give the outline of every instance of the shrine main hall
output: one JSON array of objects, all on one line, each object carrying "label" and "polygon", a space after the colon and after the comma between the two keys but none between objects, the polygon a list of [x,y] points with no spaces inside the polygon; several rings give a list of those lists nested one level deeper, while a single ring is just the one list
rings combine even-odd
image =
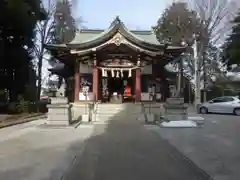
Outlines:
[{"label": "shrine main hall", "polygon": [[153,31],[130,30],[126,28],[124,24],[117,16],[106,30],[90,29],[82,29],[77,31],[73,40],[66,44],[47,44],[46,47],[57,60],[62,64],[62,68],[53,68],[49,70],[64,77],[66,86],[66,95],[70,102],[89,101],[112,102],[130,102],[153,101],[162,101],[169,97],[169,90],[170,86],[175,84],[176,75],[164,67],[181,55],[187,48],[182,46],[173,46],[167,43],[160,43]]}]

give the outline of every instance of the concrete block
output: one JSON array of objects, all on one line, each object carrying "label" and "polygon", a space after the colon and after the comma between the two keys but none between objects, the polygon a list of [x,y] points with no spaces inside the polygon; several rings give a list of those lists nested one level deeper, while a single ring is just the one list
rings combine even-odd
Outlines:
[{"label": "concrete block", "polygon": [[147,122],[154,122],[155,118],[154,120],[155,116],[154,114],[146,114]]},{"label": "concrete block", "polygon": [[194,121],[198,126],[200,126],[204,125],[204,118],[199,116],[190,116],[192,117],[188,117],[188,120]]},{"label": "concrete block", "polygon": [[177,128],[196,128],[197,126],[197,125],[194,121],[186,120],[178,120],[180,121],[175,121],[163,122],[159,125],[162,127]]},{"label": "concrete block", "polygon": [[137,120],[141,121],[145,121],[145,117],[144,114],[140,114],[137,118]]},{"label": "concrete block", "polygon": [[89,115],[88,114],[84,114],[80,117],[82,117],[82,120],[80,121],[85,122],[89,122],[90,118],[89,120]]}]

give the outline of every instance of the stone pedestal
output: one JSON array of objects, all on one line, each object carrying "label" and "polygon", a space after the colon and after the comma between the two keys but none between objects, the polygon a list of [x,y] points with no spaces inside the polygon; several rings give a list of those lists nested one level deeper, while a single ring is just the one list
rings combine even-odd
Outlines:
[{"label": "stone pedestal", "polygon": [[52,97],[51,100],[51,104],[68,104],[68,99],[64,97]]},{"label": "stone pedestal", "polygon": [[176,97],[172,97],[167,99],[165,104],[163,105],[164,109],[164,119],[167,121],[172,121],[187,120],[187,111],[188,107],[185,103],[184,105],[184,99],[182,98]]},{"label": "stone pedestal", "polygon": [[47,119],[46,124],[53,125],[64,125],[62,126],[70,125],[72,122],[72,113],[71,111],[72,105],[68,104],[68,102],[66,98],[62,98],[63,97],[59,98],[51,98],[51,104],[47,105],[48,111],[48,115]]}]

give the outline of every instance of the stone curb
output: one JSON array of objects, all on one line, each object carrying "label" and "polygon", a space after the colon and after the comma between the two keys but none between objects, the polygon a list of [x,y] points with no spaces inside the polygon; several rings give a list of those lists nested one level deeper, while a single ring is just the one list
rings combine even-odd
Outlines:
[{"label": "stone curb", "polygon": [[42,119],[48,117],[44,114],[45,115],[36,115],[32,117],[28,117],[24,119],[25,118],[21,119],[18,119],[20,120],[10,122],[2,125],[0,123],[0,129],[3,128],[4,128],[16,125],[25,123],[33,121],[40,119]]}]

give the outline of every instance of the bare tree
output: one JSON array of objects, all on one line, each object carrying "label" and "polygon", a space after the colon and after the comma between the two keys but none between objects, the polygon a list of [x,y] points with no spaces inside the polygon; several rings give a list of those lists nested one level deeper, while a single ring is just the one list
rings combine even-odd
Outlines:
[{"label": "bare tree", "polygon": [[51,1],[53,0],[48,0],[47,4],[44,8],[46,13],[46,18],[43,20],[38,22],[36,26],[36,30],[35,45],[33,49],[33,52],[35,56],[37,61],[37,65],[38,87],[38,91],[37,95],[38,101],[40,98],[42,83],[42,69],[44,57],[46,54],[46,50],[44,47],[45,44],[51,43],[52,40],[54,36],[54,24],[55,26],[53,15],[54,17],[55,11],[55,3]]},{"label": "bare tree", "polygon": [[236,13],[238,9],[236,5],[237,5],[234,1],[224,0],[188,0],[190,8],[197,12],[199,17],[203,24],[205,28],[205,32],[201,32],[201,35],[205,37],[206,40],[213,43],[214,44],[218,43],[217,44],[221,43],[225,40],[224,37],[229,31],[231,28],[231,24],[230,22],[236,14]]},{"label": "bare tree", "polygon": [[[198,31],[201,49],[202,52],[198,53],[202,55],[202,57],[200,57],[201,61],[200,63],[203,71],[203,83],[204,89],[206,89],[208,82],[208,76],[207,69],[211,68],[217,70],[216,66],[218,66],[218,62],[213,62],[219,59],[212,59],[212,55],[210,58],[209,54],[211,54],[211,48],[214,46],[218,46],[222,44],[231,28],[230,21],[233,17],[237,10],[235,3],[233,5],[233,1],[223,0],[188,0],[190,8],[197,12],[199,18],[202,24],[202,28]],[[206,101],[206,92],[205,90],[203,100]]]}]

